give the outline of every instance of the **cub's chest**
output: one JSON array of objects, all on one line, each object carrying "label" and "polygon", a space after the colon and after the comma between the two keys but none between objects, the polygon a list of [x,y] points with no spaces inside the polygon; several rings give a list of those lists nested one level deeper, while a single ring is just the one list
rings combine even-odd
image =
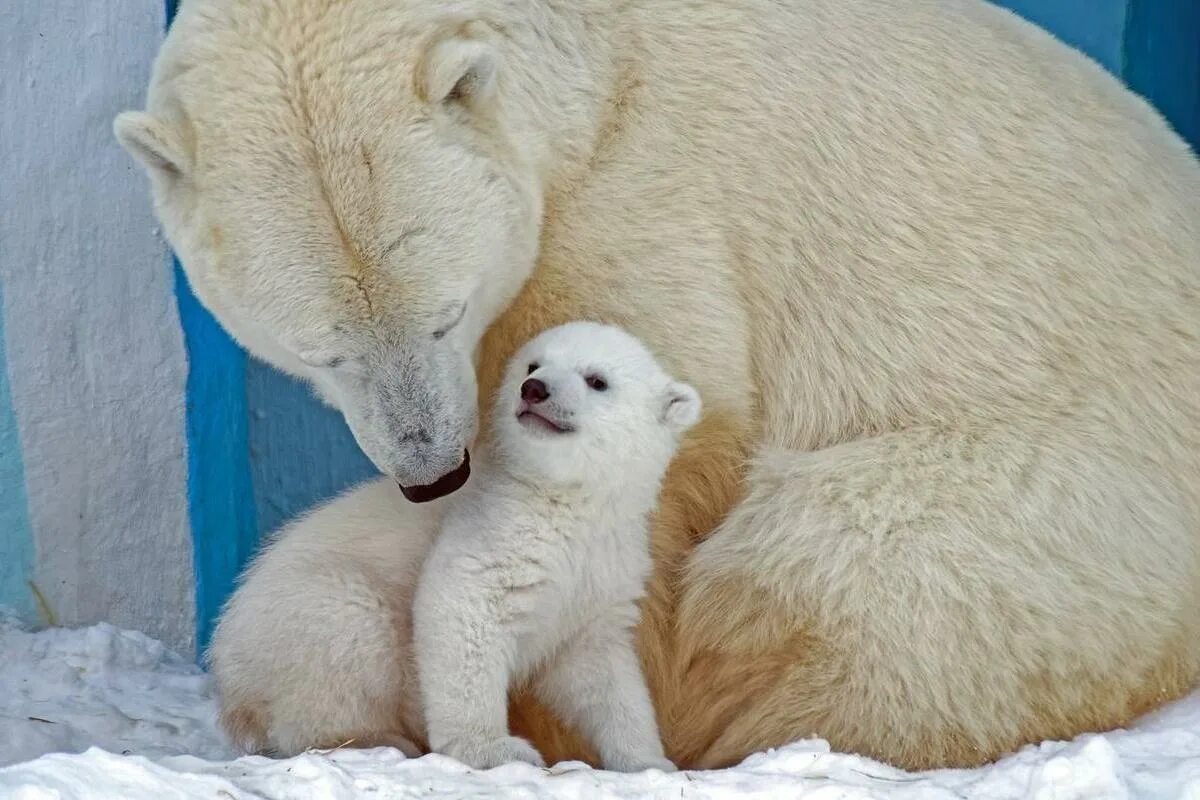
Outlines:
[{"label": "cub's chest", "polygon": [[565,532],[557,562],[556,576],[551,577],[571,599],[563,607],[578,606],[581,611],[636,599],[642,595],[651,564],[644,528],[638,529],[629,524],[585,527]]},{"label": "cub's chest", "polygon": [[552,598],[546,598],[563,609],[590,606],[634,598],[640,595],[651,565],[643,522],[640,528],[628,522],[599,524],[580,509],[525,509],[524,519],[514,520],[513,556],[523,556],[528,568],[541,572],[541,582]]}]

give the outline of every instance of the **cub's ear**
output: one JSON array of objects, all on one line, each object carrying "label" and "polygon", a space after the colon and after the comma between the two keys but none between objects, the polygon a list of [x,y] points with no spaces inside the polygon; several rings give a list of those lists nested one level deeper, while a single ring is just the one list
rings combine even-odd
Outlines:
[{"label": "cub's ear", "polygon": [[128,111],[118,115],[114,121],[113,127],[116,138],[123,148],[140,163],[152,179],[173,180],[183,176],[190,170],[190,162],[177,131],[172,127],[147,113],[138,111]]},{"label": "cub's ear", "polygon": [[416,77],[416,88],[418,96],[427,103],[434,104],[460,103],[469,107],[478,107],[494,97],[500,60],[500,54],[486,38],[487,29],[480,23],[471,23],[461,28],[459,33],[433,41],[419,62]]},{"label": "cub's ear", "polygon": [[701,400],[697,391],[689,385],[681,382],[673,382],[668,385],[665,395],[662,418],[664,423],[672,430],[677,433],[683,433],[694,425],[700,419],[702,408]]}]

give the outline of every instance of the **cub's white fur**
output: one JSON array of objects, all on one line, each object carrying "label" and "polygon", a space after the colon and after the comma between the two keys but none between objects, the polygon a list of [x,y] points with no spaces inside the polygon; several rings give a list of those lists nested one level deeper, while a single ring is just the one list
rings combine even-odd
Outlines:
[{"label": "cub's white fur", "polygon": [[519,351],[510,364],[495,404],[492,459],[449,511],[422,575],[415,602],[415,649],[431,748],[482,769],[517,760],[541,764],[541,756],[529,742],[508,734],[508,687],[531,679],[543,701],[594,743],[604,767],[621,771],[675,768],[664,757],[653,709],[632,639],[651,563],[646,520],[680,436],[698,420],[701,402],[695,390],[670,378],[641,343],[618,328],[579,321],[544,332]]},{"label": "cub's white fur", "polygon": [[[410,658],[412,597],[420,567],[442,516],[443,503],[409,504],[389,478],[371,482],[286,527],[256,558],[224,610],[208,651],[208,663],[215,678],[222,711],[222,724],[242,749],[290,757],[310,747],[335,747],[352,741],[356,746],[394,746],[414,756],[424,738],[417,691],[415,665]],[[405,525],[405,535],[396,535],[395,525]]]}]

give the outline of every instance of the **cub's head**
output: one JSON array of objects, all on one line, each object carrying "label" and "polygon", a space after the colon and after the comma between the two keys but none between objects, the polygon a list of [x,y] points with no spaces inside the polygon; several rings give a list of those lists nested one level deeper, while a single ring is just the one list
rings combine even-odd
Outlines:
[{"label": "cub's head", "polygon": [[675,451],[681,435],[697,422],[701,411],[700,395],[690,386],[672,379],[640,341],[619,328],[590,322],[573,322],[545,331],[525,345],[511,361],[497,397],[494,419],[497,458],[517,473],[553,483],[657,481]]},{"label": "cub's head", "polygon": [[146,111],[127,112],[115,120],[116,136],[149,174],[157,213],[197,296],[242,345],[274,366],[313,383],[324,398],[342,411],[362,450],[417,501],[453,491],[466,479],[465,449],[477,434],[474,351],[484,331],[518,292],[534,265],[541,217],[541,181],[528,153],[531,136],[513,135],[504,63],[493,28],[475,19],[447,19],[436,3],[212,0],[184,4],[158,59]]}]

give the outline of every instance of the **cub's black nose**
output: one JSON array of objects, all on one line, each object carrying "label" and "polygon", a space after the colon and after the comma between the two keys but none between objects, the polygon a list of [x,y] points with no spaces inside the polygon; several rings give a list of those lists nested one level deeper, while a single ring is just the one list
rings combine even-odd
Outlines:
[{"label": "cub's black nose", "polygon": [[530,378],[525,381],[521,386],[520,392],[522,400],[532,404],[536,404],[545,400],[550,396],[549,391],[544,382],[538,379]]}]

